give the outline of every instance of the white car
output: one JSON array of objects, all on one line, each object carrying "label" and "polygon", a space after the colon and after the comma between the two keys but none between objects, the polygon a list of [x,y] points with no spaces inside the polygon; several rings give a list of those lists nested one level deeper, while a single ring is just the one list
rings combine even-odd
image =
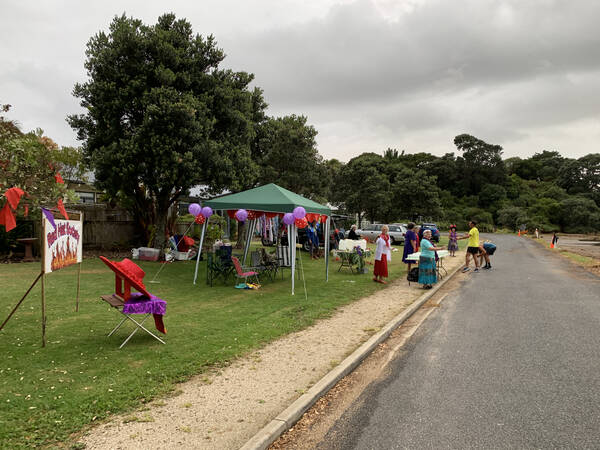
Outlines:
[{"label": "white car", "polygon": [[[366,239],[370,241],[374,241],[381,233],[381,229],[384,224],[371,224],[362,229],[356,230],[356,233],[361,237]],[[405,239],[406,228],[401,225],[388,225],[389,230],[390,242],[392,244],[403,244]]]}]

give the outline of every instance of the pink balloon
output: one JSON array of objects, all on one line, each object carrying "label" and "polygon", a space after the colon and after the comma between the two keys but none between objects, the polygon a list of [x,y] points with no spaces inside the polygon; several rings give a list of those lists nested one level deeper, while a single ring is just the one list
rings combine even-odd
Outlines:
[{"label": "pink balloon", "polygon": [[306,212],[304,208],[300,206],[299,206],[295,208],[294,207],[293,214],[294,218],[297,219],[301,219],[305,217],[306,216]]},{"label": "pink balloon", "polygon": [[188,211],[191,215],[196,216],[201,213],[201,206],[197,203],[193,203],[189,205],[188,210]]},{"label": "pink balloon", "polygon": [[209,218],[213,213],[212,209],[210,207],[206,206],[202,208],[201,213],[205,218]]},{"label": "pink balloon", "polygon": [[294,223],[294,217],[292,213],[285,213],[282,219],[282,222],[286,225],[290,225]]},{"label": "pink balloon", "polygon": [[241,222],[245,222],[248,217],[248,212],[244,209],[239,209],[235,214],[236,219]]}]

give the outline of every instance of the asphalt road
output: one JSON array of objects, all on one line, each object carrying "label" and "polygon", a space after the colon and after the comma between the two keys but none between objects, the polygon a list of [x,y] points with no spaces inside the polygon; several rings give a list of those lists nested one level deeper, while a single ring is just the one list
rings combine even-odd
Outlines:
[{"label": "asphalt road", "polygon": [[600,448],[600,279],[554,255],[527,239],[506,235],[492,236],[499,249],[492,258],[493,270],[469,274],[461,289],[447,296],[439,309],[421,327],[408,343],[405,352],[392,362],[388,376],[371,384],[330,430],[319,445],[321,449],[473,448]]}]

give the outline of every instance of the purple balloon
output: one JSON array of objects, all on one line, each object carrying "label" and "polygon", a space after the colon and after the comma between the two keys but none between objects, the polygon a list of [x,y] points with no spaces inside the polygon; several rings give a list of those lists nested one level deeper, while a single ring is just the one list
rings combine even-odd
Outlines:
[{"label": "purple balloon", "polygon": [[201,213],[202,208],[201,207],[198,203],[191,203],[188,208],[188,212],[195,217],[196,216]]},{"label": "purple balloon", "polygon": [[209,218],[213,213],[212,209],[210,207],[206,206],[202,208],[201,213],[205,218]]},{"label": "purple balloon", "polygon": [[282,222],[286,225],[290,225],[294,223],[294,217],[292,213],[285,213],[282,219]]},{"label": "purple balloon", "polygon": [[297,206],[293,211],[293,217],[296,219],[301,219],[305,217],[306,216],[306,212],[304,208],[300,206]]},{"label": "purple balloon", "polygon": [[241,222],[245,222],[248,216],[248,212],[244,209],[239,209],[235,214],[236,219]]}]

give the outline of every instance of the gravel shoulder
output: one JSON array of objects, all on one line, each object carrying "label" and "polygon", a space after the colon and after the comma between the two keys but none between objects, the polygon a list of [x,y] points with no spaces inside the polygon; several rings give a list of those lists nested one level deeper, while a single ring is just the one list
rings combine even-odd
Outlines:
[{"label": "gravel shoulder", "polygon": [[[252,436],[379,329],[413,302],[424,292],[415,283],[409,288],[405,279],[400,279],[378,292],[339,309],[331,318],[325,319],[306,329],[286,336],[234,362],[228,367],[198,376],[180,385],[174,396],[153,402],[136,412],[119,416],[90,430],[78,440],[95,449],[150,449],[159,448],[232,449],[241,447]],[[460,254],[445,260],[448,271],[464,262]]]}]

